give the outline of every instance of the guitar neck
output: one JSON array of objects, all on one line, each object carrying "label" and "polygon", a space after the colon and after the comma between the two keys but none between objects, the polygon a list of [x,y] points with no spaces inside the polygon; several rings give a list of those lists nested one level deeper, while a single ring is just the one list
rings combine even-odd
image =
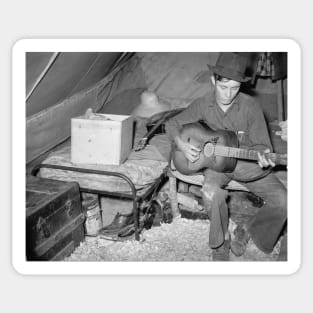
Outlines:
[{"label": "guitar neck", "polygon": [[[240,159],[257,160],[258,160],[258,151],[239,148],[228,147],[224,146],[216,145],[214,149],[214,154],[218,156],[228,157]],[[266,153],[268,154],[265,155],[270,159],[276,164],[287,165],[287,154]]]}]

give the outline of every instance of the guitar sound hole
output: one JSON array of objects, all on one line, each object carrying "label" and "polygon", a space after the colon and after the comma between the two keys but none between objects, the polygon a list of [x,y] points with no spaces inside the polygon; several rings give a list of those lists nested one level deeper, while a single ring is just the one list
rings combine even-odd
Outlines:
[{"label": "guitar sound hole", "polygon": [[208,143],[204,145],[204,149],[203,151],[205,156],[208,157],[212,157],[210,156],[214,155],[214,151],[215,147],[212,143]]}]

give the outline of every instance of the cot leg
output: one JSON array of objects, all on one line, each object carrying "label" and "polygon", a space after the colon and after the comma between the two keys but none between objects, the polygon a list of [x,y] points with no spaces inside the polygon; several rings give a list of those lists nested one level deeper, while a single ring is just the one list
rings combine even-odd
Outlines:
[{"label": "cot leg", "polygon": [[133,202],[133,209],[134,223],[135,239],[137,241],[139,241],[140,238],[139,233],[139,220],[138,203],[137,201],[134,197]]},{"label": "cot leg", "polygon": [[178,209],[177,191],[177,179],[171,175],[169,175],[169,197],[173,214],[174,219],[175,218],[180,216],[179,207]]}]

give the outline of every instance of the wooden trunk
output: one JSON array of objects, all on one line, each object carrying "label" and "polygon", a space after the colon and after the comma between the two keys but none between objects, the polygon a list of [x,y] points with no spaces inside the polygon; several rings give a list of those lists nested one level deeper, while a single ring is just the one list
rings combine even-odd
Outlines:
[{"label": "wooden trunk", "polygon": [[83,225],[85,218],[82,209],[79,188],[78,184],[74,182],[63,182],[55,180],[36,177],[32,176],[28,176],[26,186],[26,260],[49,260],[53,261],[62,260],[71,254],[74,249],[84,238],[84,229]]}]

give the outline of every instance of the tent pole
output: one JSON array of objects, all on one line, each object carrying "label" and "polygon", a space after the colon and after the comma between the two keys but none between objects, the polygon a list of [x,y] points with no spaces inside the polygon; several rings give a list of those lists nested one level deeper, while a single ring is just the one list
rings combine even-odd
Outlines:
[{"label": "tent pole", "polygon": [[57,53],[53,53],[48,63],[43,70],[35,82],[33,86],[29,92],[28,93],[26,97],[26,102],[39,84],[40,82],[44,77],[58,56],[59,54],[59,52],[55,52]]}]

